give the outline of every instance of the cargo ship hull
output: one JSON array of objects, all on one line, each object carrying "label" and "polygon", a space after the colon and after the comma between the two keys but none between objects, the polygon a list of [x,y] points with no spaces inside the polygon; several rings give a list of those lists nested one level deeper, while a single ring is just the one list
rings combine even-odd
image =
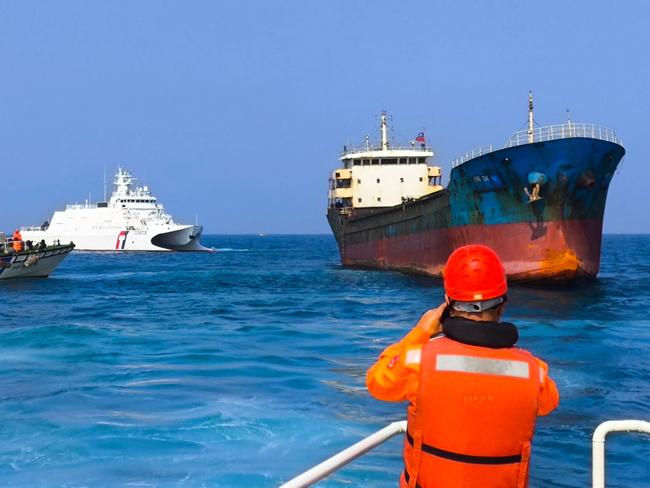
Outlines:
[{"label": "cargo ship hull", "polygon": [[[390,208],[352,209],[345,212],[333,207],[328,208],[328,220],[336,238],[343,266],[389,269],[440,277],[447,258],[454,249],[465,244],[479,243],[493,247],[503,261],[510,279],[524,281],[549,280],[570,281],[577,277],[595,277],[599,270],[603,219],[608,188],[613,175],[625,152],[620,143],[585,137],[571,137],[504,148],[469,160],[452,169],[448,187],[441,191]],[[545,181],[539,190],[540,200],[530,201],[530,174],[543,174]]]}]

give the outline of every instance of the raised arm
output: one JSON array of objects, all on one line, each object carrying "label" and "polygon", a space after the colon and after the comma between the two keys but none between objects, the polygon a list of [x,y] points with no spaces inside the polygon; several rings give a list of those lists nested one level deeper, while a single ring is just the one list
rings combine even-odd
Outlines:
[{"label": "raised arm", "polygon": [[429,338],[440,331],[440,319],[446,304],[442,304],[437,308],[425,312],[419,320],[417,324],[407,335],[398,342],[388,347],[383,351],[374,365],[369,368],[366,378],[367,389],[375,398],[386,401],[402,401],[417,393],[421,346],[429,340]]},{"label": "raised arm", "polygon": [[538,415],[545,416],[554,410],[559,405],[559,393],[556,384],[548,375],[548,364],[538,358],[536,358],[542,372],[541,376],[538,409]]}]

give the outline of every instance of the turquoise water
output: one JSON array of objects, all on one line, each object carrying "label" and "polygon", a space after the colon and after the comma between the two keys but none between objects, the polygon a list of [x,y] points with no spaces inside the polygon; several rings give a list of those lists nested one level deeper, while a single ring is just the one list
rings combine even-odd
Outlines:
[{"label": "turquoise water", "polygon": [[[49,279],[0,283],[1,348],[0,393],[0,486],[51,487],[274,487],[388,423],[404,417],[405,405],[379,402],[371,398],[364,389],[364,373],[383,347],[403,336],[424,310],[442,301],[440,282],[388,272],[341,269],[334,240],[329,236],[207,237],[204,242],[221,250],[212,254],[72,254]],[[605,236],[601,279],[585,287],[554,290],[520,287],[512,288],[506,317],[521,326],[521,345],[548,361],[561,393],[560,409],[539,421],[533,454],[531,487],[582,487],[590,485],[592,431],[603,419],[650,418],[650,236]],[[399,438],[393,440],[318,485],[325,487],[395,487],[401,466]],[[608,486],[650,487],[650,440],[639,435],[618,435],[608,441]]]}]

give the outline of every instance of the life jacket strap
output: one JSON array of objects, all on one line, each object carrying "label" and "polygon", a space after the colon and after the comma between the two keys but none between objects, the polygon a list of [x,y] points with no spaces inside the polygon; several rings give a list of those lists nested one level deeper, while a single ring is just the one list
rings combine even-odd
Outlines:
[{"label": "life jacket strap", "polygon": [[[421,446],[421,451],[442,458],[454,461],[473,464],[494,465],[520,463],[522,459],[521,453],[519,454],[507,456],[481,456],[462,454],[444,450],[433,446],[422,443]],[[406,434],[407,441],[413,446],[413,439],[408,431]]]},{"label": "life jacket strap", "polygon": [[420,467],[422,450],[422,435],[421,431],[416,429],[414,433],[415,437],[416,438],[410,437],[410,443],[412,447],[410,459],[410,465],[412,469],[413,478],[409,483],[407,480],[408,488],[418,488],[416,481],[417,481]]},{"label": "life jacket strap", "polygon": [[520,465],[519,476],[517,488],[526,488],[528,479],[528,472],[529,464],[531,449],[531,442],[525,442],[522,451],[522,461]]},{"label": "life jacket strap", "polygon": [[[405,466],[404,471],[404,477],[407,484],[411,483],[410,482],[411,477],[408,472],[408,471]],[[418,484],[416,482],[415,487],[418,488],[423,488]]]}]

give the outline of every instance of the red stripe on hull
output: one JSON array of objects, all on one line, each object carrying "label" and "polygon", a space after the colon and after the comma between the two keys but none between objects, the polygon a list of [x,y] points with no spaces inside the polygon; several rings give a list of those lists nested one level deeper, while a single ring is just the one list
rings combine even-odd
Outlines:
[{"label": "red stripe on hull", "polygon": [[516,280],[534,280],[547,279],[570,280],[579,275],[595,277],[599,271],[602,230],[602,220],[546,222],[539,226],[523,223],[484,225],[474,225],[452,228],[436,229],[421,233],[397,236],[357,244],[345,243],[342,263],[347,266],[357,266],[398,270],[440,276],[447,258],[454,249],[463,245],[480,243],[492,247],[503,261],[509,278]]}]

